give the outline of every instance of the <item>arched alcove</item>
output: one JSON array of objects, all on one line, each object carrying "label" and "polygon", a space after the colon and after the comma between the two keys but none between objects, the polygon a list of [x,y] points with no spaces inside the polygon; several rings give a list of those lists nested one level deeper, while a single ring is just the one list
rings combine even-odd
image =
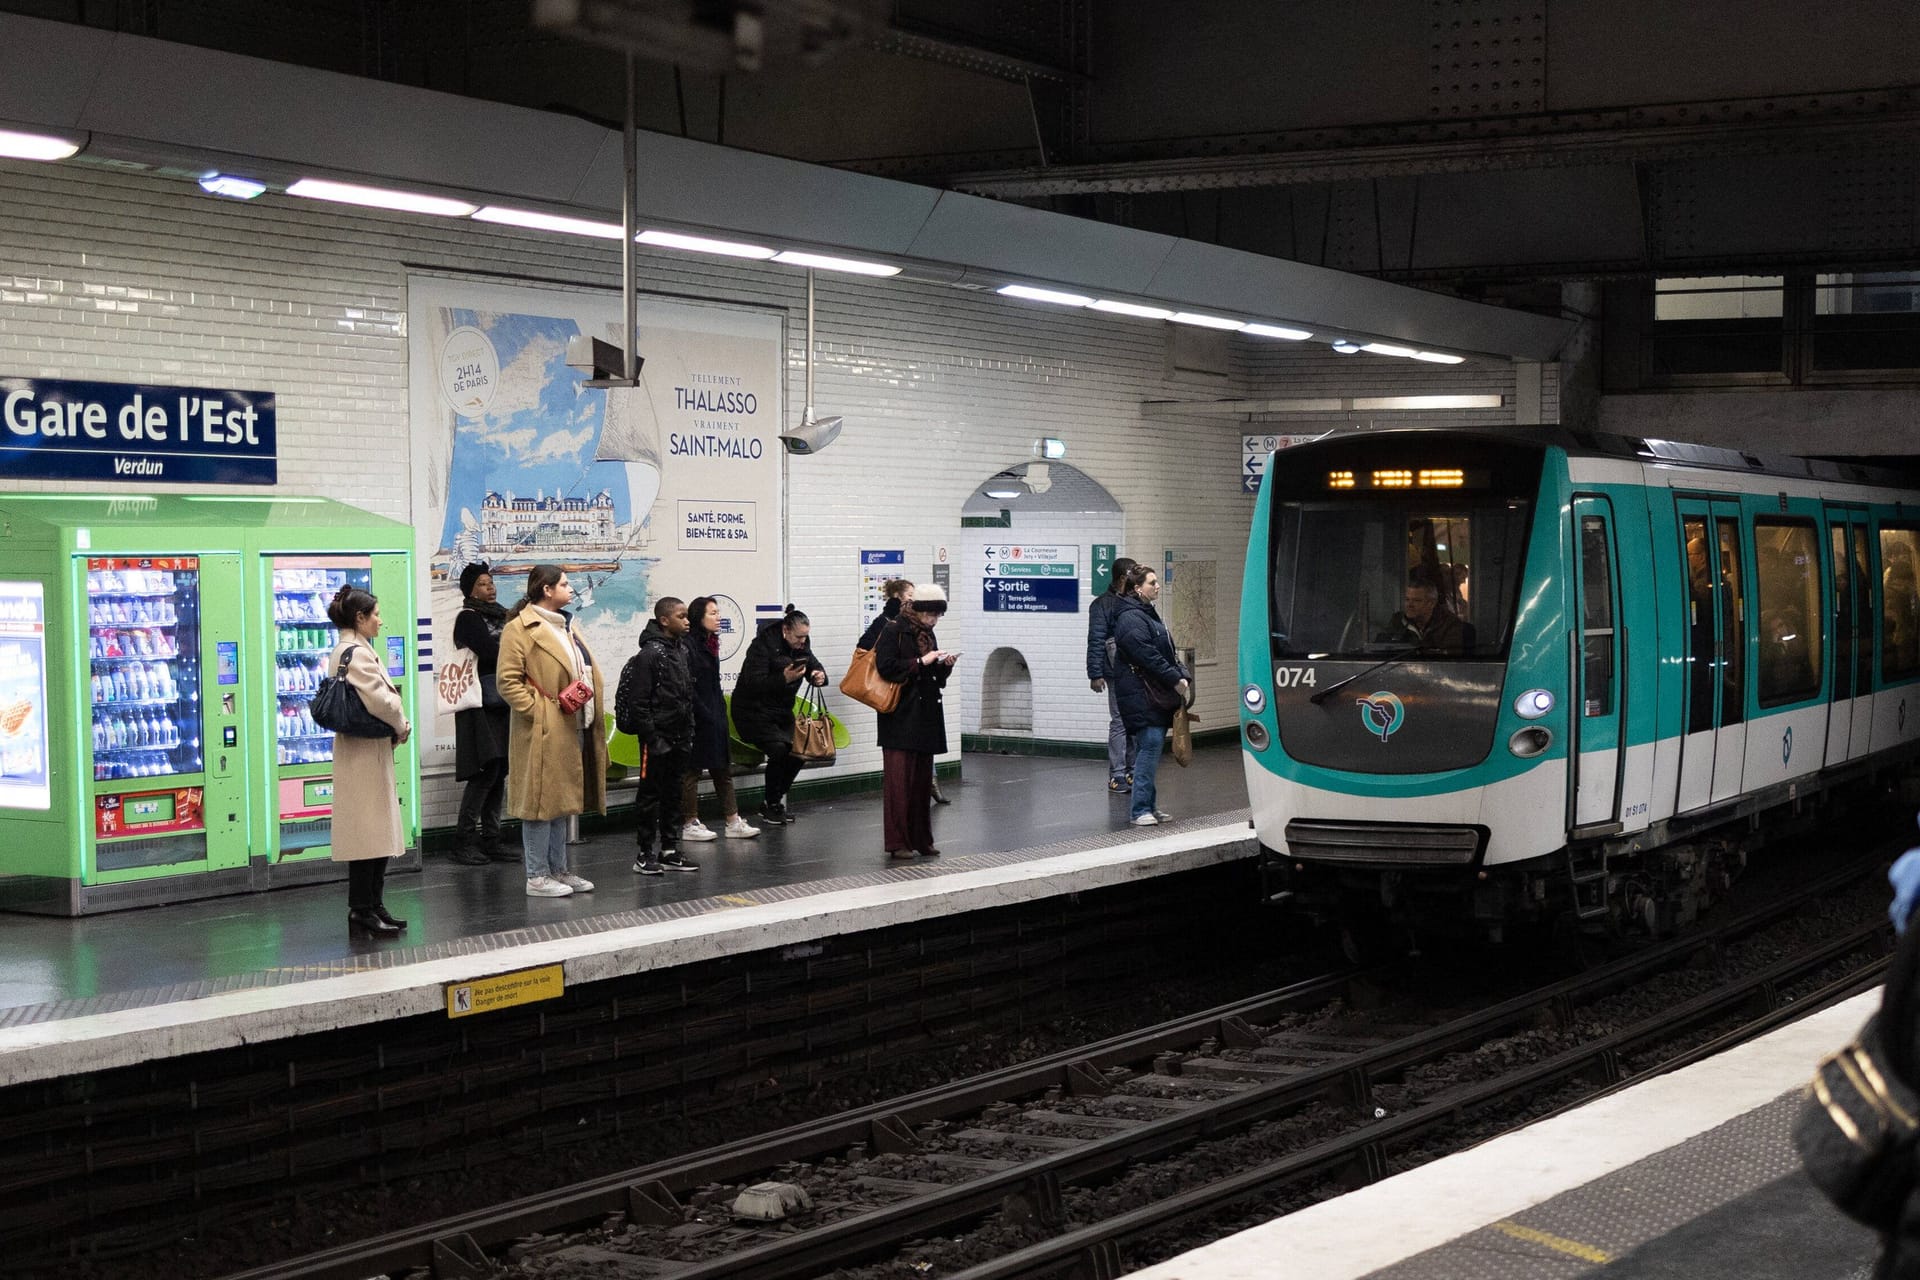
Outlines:
[{"label": "arched alcove", "polygon": [[1029,664],[1020,651],[1010,646],[1003,646],[991,651],[983,671],[981,702],[981,728],[983,732],[1032,734],[1033,728],[1033,682]]}]

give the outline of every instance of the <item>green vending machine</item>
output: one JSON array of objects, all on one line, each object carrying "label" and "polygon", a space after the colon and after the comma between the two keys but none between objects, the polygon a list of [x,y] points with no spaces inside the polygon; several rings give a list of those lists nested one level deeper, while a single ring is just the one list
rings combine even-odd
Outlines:
[{"label": "green vending machine", "polygon": [[[294,593],[276,591],[274,566],[284,558],[312,584],[328,574],[364,573],[401,629],[383,659],[404,677],[414,658],[409,528],[328,500],[207,496],[0,494],[0,908],[70,915],[236,892],[336,875],[324,838],[329,741],[291,733],[293,696],[282,694],[291,660],[279,657],[275,613],[288,614]],[[395,758],[410,841],[417,848],[417,758],[410,743]],[[299,848],[282,849],[285,786],[300,777]],[[414,681],[400,678],[411,714]]]}]

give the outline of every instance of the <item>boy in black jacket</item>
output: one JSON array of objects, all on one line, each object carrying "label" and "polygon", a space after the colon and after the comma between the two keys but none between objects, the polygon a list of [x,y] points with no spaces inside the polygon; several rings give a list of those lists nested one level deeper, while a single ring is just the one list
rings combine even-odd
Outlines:
[{"label": "boy in black jacket", "polygon": [[694,736],[694,689],[683,642],[690,625],[684,601],[665,596],[655,604],[654,617],[643,632],[638,653],[625,664],[618,686],[615,707],[616,728],[638,738],[642,754],[636,801],[638,855],[631,869],[640,875],[660,875],[664,870],[697,871],[699,866],[680,855],[675,845],[682,826],[680,803],[682,780],[689,768]]}]

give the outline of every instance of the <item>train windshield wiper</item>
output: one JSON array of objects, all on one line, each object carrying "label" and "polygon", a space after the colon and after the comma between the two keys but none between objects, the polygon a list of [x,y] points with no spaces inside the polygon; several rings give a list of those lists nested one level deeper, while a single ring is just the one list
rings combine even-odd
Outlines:
[{"label": "train windshield wiper", "polygon": [[1318,706],[1339,691],[1370,674],[1404,660],[1425,649],[1427,643],[1423,640],[1408,647],[1392,653],[1371,666],[1345,678],[1310,696],[1309,701]]}]

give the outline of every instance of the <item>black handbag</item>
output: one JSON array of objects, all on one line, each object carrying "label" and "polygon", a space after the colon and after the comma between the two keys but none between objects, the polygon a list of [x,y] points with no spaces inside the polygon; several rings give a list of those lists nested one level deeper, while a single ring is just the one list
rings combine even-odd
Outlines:
[{"label": "black handbag", "polygon": [[1920,1131],[1920,1101],[1891,1068],[1884,1051],[1881,1015],[1870,1019],[1854,1041],[1822,1061],[1807,1088],[1805,1100],[1793,1126],[1793,1139],[1810,1179],[1845,1214],[1883,1232],[1892,1232],[1915,1185],[1915,1140]]},{"label": "black handbag", "polygon": [[334,674],[322,679],[308,707],[308,712],[316,725],[337,735],[373,739],[396,739],[397,735],[390,725],[373,714],[366,706],[359,694],[344,677],[352,653],[357,646],[349,646],[342,654],[338,668]]}]

